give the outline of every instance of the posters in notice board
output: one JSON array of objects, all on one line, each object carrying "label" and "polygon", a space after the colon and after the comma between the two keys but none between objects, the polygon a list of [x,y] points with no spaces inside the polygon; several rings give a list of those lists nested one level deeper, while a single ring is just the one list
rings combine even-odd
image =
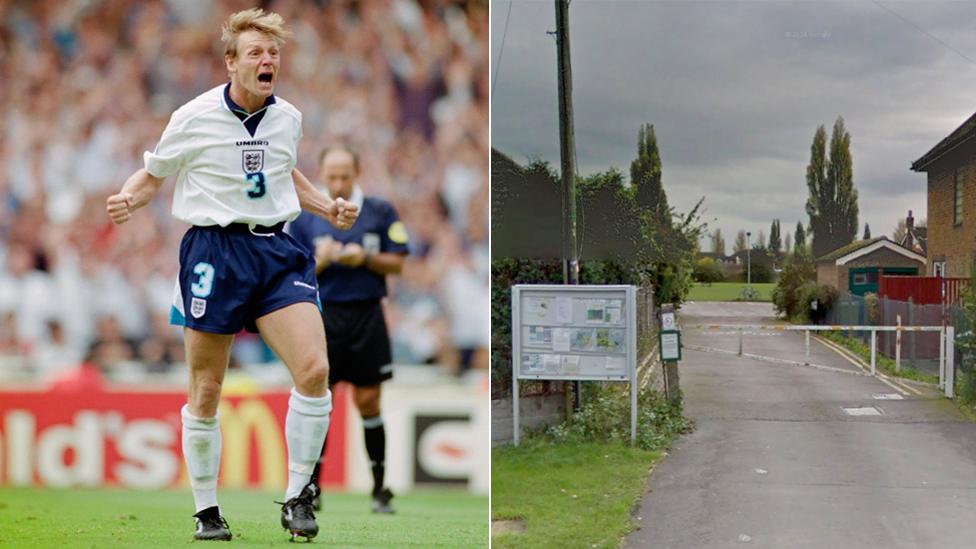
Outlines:
[{"label": "posters in notice board", "polygon": [[518,323],[519,345],[518,357],[526,361],[517,367],[529,379],[595,379],[620,380],[630,375],[633,364],[630,347],[633,343],[631,331],[634,312],[633,287],[621,286],[586,286],[518,285],[513,290],[513,298],[518,298],[518,306],[513,308],[513,321]]},{"label": "posters in notice board", "polygon": [[556,322],[563,324],[570,324],[573,320],[573,302],[572,298],[566,297],[555,297],[556,318]]},{"label": "posters in notice board", "polygon": [[553,345],[553,329],[548,327],[538,326],[531,326],[528,330],[528,337],[525,346],[528,347],[538,347],[548,349],[552,349]]}]

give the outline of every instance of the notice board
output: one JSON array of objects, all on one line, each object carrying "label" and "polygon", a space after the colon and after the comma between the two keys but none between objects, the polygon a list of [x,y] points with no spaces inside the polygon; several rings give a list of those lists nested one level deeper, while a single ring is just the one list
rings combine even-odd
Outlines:
[{"label": "notice board", "polygon": [[626,285],[514,285],[512,289],[513,370],[515,379],[560,380],[628,381],[633,379],[636,362],[636,287]]}]

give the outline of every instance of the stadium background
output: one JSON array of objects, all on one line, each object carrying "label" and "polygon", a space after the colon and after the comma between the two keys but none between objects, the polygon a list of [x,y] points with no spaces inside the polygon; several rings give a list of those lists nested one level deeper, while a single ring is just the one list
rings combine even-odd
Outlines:
[{"label": "stadium background", "polygon": [[[152,204],[120,228],[109,223],[104,202],[142,162],[142,152],[153,148],[174,108],[227,79],[219,43],[219,26],[229,13],[256,5],[281,13],[295,35],[283,50],[282,75],[275,92],[305,113],[299,168],[312,177],[320,149],[340,141],[361,152],[363,190],[392,201],[409,231],[411,251],[402,276],[393,278],[386,310],[394,344],[395,380],[384,387],[383,405],[388,435],[388,482],[397,491],[424,485],[453,485],[488,493],[487,347],[489,334],[488,267],[488,3],[441,0],[269,1],[0,0],[0,101],[4,122],[0,135],[0,439],[0,485],[163,487],[187,485],[179,447],[179,406],[186,400],[181,332],[167,325],[180,239],[186,227],[170,217],[173,181],[169,180]],[[289,376],[258,337],[240,335],[237,340],[221,406],[224,435],[223,486],[279,488],[285,483],[283,422]],[[327,481],[338,490],[366,490],[370,484],[359,421],[346,392],[339,392],[330,437]]]}]

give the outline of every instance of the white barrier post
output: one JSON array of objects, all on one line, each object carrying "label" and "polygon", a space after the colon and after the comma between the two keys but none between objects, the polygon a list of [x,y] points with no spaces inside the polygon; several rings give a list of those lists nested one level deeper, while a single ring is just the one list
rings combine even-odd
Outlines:
[{"label": "white barrier post", "polygon": [[631,444],[632,446],[636,445],[637,431],[637,402],[638,394],[636,368],[634,368],[634,373],[631,378],[630,386],[630,403],[631,407],[630,411],[631,431]]},{"label": "white barrier post", "polygon": [[945,350],[946,332],[944,326],[939,332],[939,388],[945,388]]},{"label": "white barrier post", "polygon": [[808,359],[810,356],[810,332],[809,330],[805,330],[805,355]]},{"label": "white barrier post", "polygon": [[901,344],[901,319],[900,315],[896,315],[896,323],[897,327],[896,331],[895,352],[895,371],[900,372]]},{"label": "white barrier post", "polygon": [[954,326],[946,326],[946,333],[945,358],[945,396],[948,398],[953,398],[954,394]]},{"label": "white barrier post", "polygon": [[871,336],[870,357],[871,373],[872,377],[876,372],[876,330],[873,329],[870,332]]},{"label": "white barrier post", "polygon": [[513,374],[513,392],[512,396],[513,402],[513,441],[515,446],[519,446],[520,440],[520,433],[519,386],[518,376]]}]

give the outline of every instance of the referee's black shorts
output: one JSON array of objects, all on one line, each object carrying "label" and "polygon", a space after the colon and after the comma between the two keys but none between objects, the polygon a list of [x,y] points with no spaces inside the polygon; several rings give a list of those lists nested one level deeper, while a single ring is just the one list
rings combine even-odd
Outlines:
[{"label": "referee's black shorts", "polygon": [[392,378],[392,368],[391,345],[380,300],[369,300],[350,302],[334,302],[324,303],[322,312],[326,334],[329,364],[329,383],[333,384],[342,381],[347,381],[357,386],[372,386]]}]

